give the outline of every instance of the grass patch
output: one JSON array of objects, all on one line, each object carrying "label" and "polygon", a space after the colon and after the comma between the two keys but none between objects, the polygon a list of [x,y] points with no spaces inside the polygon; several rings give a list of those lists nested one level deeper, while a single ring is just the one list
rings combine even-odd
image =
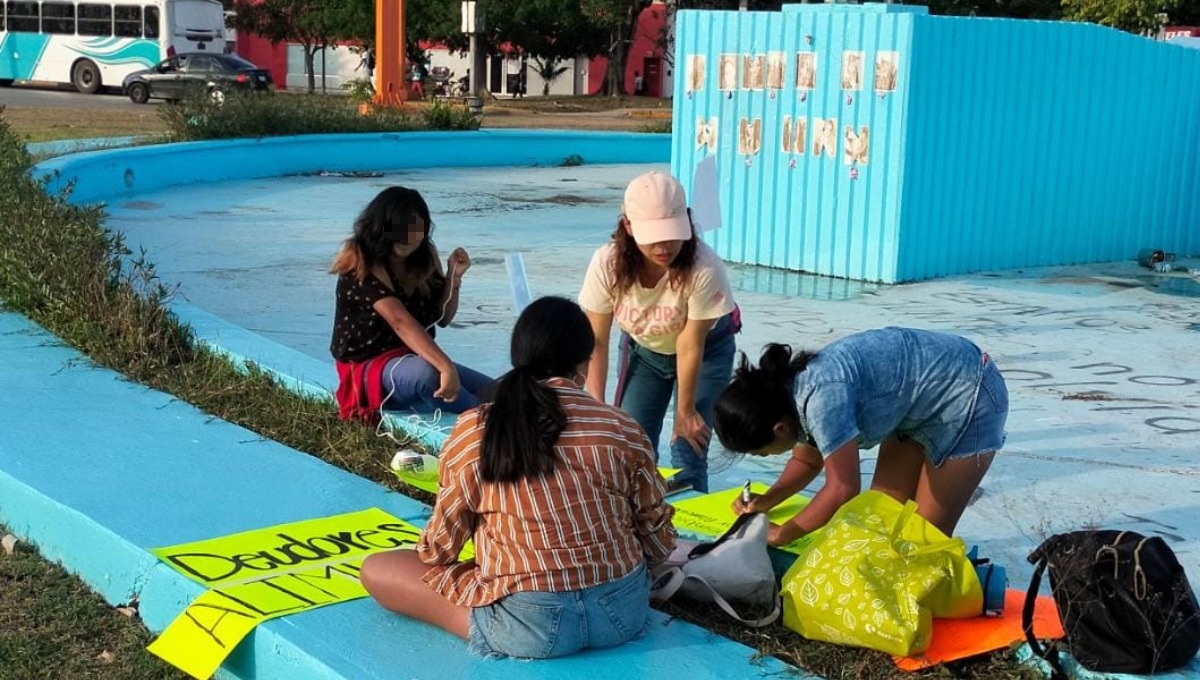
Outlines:
[{"label": "grass patch", "polygon": [[88,108],[61,106],[13,106],[6,109],[5,116],[12,128],[30,142],[37,142],[104,137],[141,136],[159,136],[165,133],[165,128],[157,113],[158,105],[137,108],[102,106]]},{"label": "grass patch", "polygon": [[[130,254],[120,236],[107,232],[100,209],[70,206],[65,195],[47,195],[42,184],[28,176],[30,158],[0,111],[0,299],[100,363],[151,387],[174,395],[209,413],[429,504],[432,496],[401,484],[386,467],[397,445],[375,436],[372,429],[339,420],[332,402],[294,394],[262,371],[236,367],[225,358],[196,345],[191,333],[166,310],[173,291],[162,286],[144,254]],[[805,640],[778,624],[762,630],[751,630],[728,620],[722,612],[697,605],[667,604],[663,610],[827,678],[965,678],[975,680],[1025,680],[1039,676],[1015,661],[1011,651],[914,675],[900,673],[885,655]],[[45,664],[63,657],[91,659],[97,623],[68,615],[74,630],[64,649],[30,646],[29,656]],[[18,584],[22,596],[40,601],[20,606],[34,611],[49,608],[62,593],[30,584]],[[5,608],[10,596],[5,591],[0,612],[0,631],[16,626],[11,639],[23,639],[40,624],[16,618]],[[36,677],[89,677],[81,673],[49,673]],[[150,673],[125,677],[160,677]]]},{"label": "grass patch", "polygon": [[637,131],[645,133],[664,133],[671,134],[673,129],[671,120],[662,120],[640,126]]},{"label": "grass patch", "polygon": [[670,100],[652,97],[626,95],[617,97],[598,95],[554,95],[543,97],[531,97],[515,99],[500,94],[488,101],[488,105],[517,110],[546,113],[599,112],[623,109],[670,109],[672,105]]},{"label": "grass patch", "polygon": [[170,139],[174,141],[192,141],[310,134],[399,132],[419,130],[473,130],[479,127],[479,119],[468,111],[465,106],[440,103],[418,110],[405,108],[364,106],[347,98],[311,94],[229,94],[219,103],[208,97],[194,97],[178,103],[159,106],[158,113]]},{"label": "grass patch", "polygon": [[[130,608],[128,617],[109,606],[80,580],[60,567],[45,560],[31,547],[19,542],[11,555],[0,552],[0,680],[40,680],[48,678],[70,678],[74,680],[183,680],[188,676],[150,654],[145,648],[153,638]],[[0,536],[8,532],[0,526]]]}]

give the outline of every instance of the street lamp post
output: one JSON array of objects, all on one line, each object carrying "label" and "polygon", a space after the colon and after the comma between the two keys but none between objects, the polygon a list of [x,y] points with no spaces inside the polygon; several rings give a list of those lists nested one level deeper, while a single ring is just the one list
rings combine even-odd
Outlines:
[{"label": "street lamp post", "polygon": [[477,67],[479,63],[478,56],[478,35],[482,28],[482,17],[477,9],[477,2],[473,0],[466,0],[461,3],[462,12],[461,19],[461,30],[469,36],[469,59],[472,66],[469,71],[467,102],[468,107],[472,113],[478,115],[482,114],[483,100],[478,95],[480,71]]}]

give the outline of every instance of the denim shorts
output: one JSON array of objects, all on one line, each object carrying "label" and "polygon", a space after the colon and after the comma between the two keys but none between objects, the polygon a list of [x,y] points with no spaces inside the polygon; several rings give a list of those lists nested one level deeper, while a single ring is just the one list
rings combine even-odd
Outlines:
[{"label": "denim shorts", "polygon": [[566,656],[585,649],[615,646],[639,636],[645,628],[649,611],[649,577],[644,563],[627,575],[614,581],[578,591],[552,592],[517,592],[489,605],[472,609],[469,616],[469,648],[472,653],[494,659],[509,657],[542,659]]},{"label": "denim shorts", "polygon": [[1009,407],[1009,400],[1006,384],[1000,372],[986,354],[982,377],[971,414],[958,441],[950,451],[932,462],[937,466],[950,459],[971,457],[996,451],[1002,447],[1006,438],[1005,429]]}]

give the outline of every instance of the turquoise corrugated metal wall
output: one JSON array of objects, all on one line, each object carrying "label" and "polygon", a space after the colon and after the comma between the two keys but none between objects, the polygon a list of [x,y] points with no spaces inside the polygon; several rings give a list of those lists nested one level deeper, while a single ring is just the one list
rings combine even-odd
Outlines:
[{"label": "turquoise corrugated metal wall", "polygon": [[1088,24],[932,17],[921,17],[913,29],[913,88],[906,135],[905,199],[902,213],[898,280],[911,280],[994,269],[1132,259],[1140,248],[1155,247],[1186,254],[1199,252],[1197,142],[1200,108],[1200,52]]},{"label": "turquoise corrugated metal wall", "polygon": [[[904,121],[909,78],[907,58],[913,15],[925,9],[903,6],[789,5],[780,13],[683,11],[677,15],[673,169],[689,189],[695,166],[708,155],[715,155],[719,171],[724,228],[704,236],[728,260],[858,279],[890,281],[895,278],[902,171],[904,158]],[[745,56],[783,59],[783,88],[750,89],[744,88]],[[879,53],[897,55],[896,89],[877,94],[874,80]],[[761,145],[756,154],[739,152],[740,121],[761,120]],[[862,55],[860,89],[842,88],[842,57],[847,51]],[[845,157],[847,128],[869,140],[866,158],[850,165]],[[737,66],[737,88],[731,92],[720,89],[721,54],[734,54]],[[799,53],[812,53],[816,59],[813,88],[800,88],[797,79]],[[795,142],[795,121],[802,120],[807,128],[801,151],[785,151],[783,136],[787,119]],[[814,153],[821,121],[836,120],[834,138],[826,153]],[[697,144],[700,122],[716,118],[718,132],[715,147]],[[696,56],[705,58],[705,77],[698,87],[691,77]]]},{"label": "turquoise corrugated metal wall", "polygon": [[[1200,52],[1089,25],[928,16],[922,7],[891,5],[788,5],[779,13],[685,11],[677,14],[673,170],[689,188],[696,164],[714,154],[719,170],[724,229],[704,235],[727,260],[871,281],[898,282],[991,269],[1133,258],[1139,248],[1159,247],[1185,254],[1200,252],[1196,214],[1200,176],[1196,152],[1200,104]],[[783,53],[783,88],[745,89],[746,55],[769,58]],[[816,121],[837,118],[834,156],[815,156],[813,146]],[[784,151],[781,138],[786,118],[808,123],[804,154]],[[841,81],[843,56],[851,51],[863,54],[861,90],[844,90]],[[761,120],[761,145],[754,154],[739,151],[739,121]],[[797,86],[797,53],[816,54],[815,86],[808,92]],[[847,164],[847,130],[870,133],[867,157]],[[895,89],[878,93],[874,84],[880,58],[897,66]],[[736,55],[736,90],[720,89],[721,54]],[[701,121],[717,120],[715,143],[700,145]],[[697,56],[706,60],[703,79],[691,78]]]}]

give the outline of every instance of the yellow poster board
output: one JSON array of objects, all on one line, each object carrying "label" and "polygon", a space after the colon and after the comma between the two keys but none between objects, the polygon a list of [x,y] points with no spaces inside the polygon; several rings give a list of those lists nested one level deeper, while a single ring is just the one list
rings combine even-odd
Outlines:
[{"label": "yellow poster board", "polygon": [[[420,460],[413,459],[410,463],[393,467],[394,474],[404,483],[421,490],[434,494],[438,494],[438,473],[437,458],[427,454],[422,454]],[[680,469],[660,467],[658,469],[664,480],[669,479],[680,472]]]},{"label": "yellow poster board", "polygon": [[[744,489],[738,487],[733,489],[687,498],[672,502],[675,511],[674,524],[681,531],[709,537],[718,537],[725,533],[737,518],[731,506]],[[783,523],[795,516],[800,510],[808,504],[809,498],[794,496],[771,510],[767,515],[772,523]],[[806,544],[805,536],[796,541],[779,549],[796,554],[801,554]],[[770,487],[760,483],[752,483],[751,491],[756,494],[764,494]]]},{"label": "yellow poster board", "polygon": [[150,551],[182,575],[211,588],[191,603],[148,648],[152,653],[201,680],[211,677],[226,657],[255,626],[269,619],[367,596],[357,577],[364,558],[371,553],[414,547],[419,537],[420,529],[375,507],[364,511],[292,523]]}]

